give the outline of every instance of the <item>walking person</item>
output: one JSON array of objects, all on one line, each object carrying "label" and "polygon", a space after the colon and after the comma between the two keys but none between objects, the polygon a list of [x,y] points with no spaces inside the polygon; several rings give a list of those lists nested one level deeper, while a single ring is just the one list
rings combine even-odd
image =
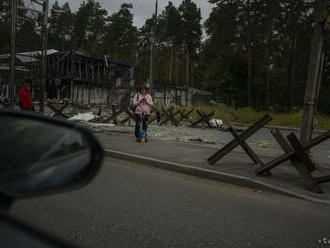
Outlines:
[{"label": "walking person", "polygon": [[[147,133],[148,123],[149,120],[151,107],[153,106],[153,101],[151,96],[148,92],[146,87],[143,87],[140,92],[135,95],[133,99],[133,106],[135,109],[136,126],[135,127],[135,135],[137,142],[141,142],[140,137],[139,139],[140,134],[141,124],[142,122],[142,128],[145,132],[145,137],[147,137]],[[148,138],[145,138],[145,141],[148,142]]]},{"label": "walking person", "polygon": [[32,102],[31,89],[30,84],[26,83],[23,87],[19,92],[18,96],[21,110],[30,111],[32,111]]}]

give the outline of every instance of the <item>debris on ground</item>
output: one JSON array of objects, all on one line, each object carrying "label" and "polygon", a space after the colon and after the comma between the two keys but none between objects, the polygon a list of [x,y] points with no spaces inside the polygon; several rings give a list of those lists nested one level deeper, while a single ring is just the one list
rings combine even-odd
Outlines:
[{"label": "debris on ground", "polygon": [[194,142],[203,142],[203,139],[199,137],[200,138],[190,138],[189,141]]},{"label": "debris on ground", "polygon": [[216,144],[216,142],[211,140],[205,139],[204,138],[204,143],[209,144]]},{"label": "debris on ground", "polygon": [[94,112],[88,112],[86,113],[79,113],[69,118],[68,120],[73,121],[78,121],[87,122],[93,120],[96,116],[92,113]]},{"label": "debris on ground", "polygon": [[222,120],[218,119],[211,119],[209,122],[211,126],[215,128],[216,127],[223,127],[224,125]]},{"label": "debris on ground", "polygon": [[252,144],[255,144],[259,146],[259,147],[266,148],[271,145],[273,144],[268,142],[262,141],[256,141]]},{"label": "debris on ground", "polygon": [[189,138],[189,141],[192,142],[196,142],[208,144],[215,144],[215,142],[211,140],[207,139],[204,139],[200,137],[196,138]]},{"label": "debris on ground", "polygon": [[89,126],[99,128],[113,128],[117,126],[114,124],[109,124],[95,123],[88,123]]}]

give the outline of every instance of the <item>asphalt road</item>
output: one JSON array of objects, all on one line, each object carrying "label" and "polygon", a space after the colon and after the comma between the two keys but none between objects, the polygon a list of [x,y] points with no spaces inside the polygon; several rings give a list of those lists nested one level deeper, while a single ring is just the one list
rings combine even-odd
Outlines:
[{"label": "asphalt road", "polygon": [[203,247],[300,247],[330,247],[330,244],[319,244],[325,238],[330,239],[330,207],[283,196],[239,187],[179,174],[158,169],[112,159],[106,159],[103,168],[92,184],[78,191],[53,196],[22,201],[15,203],[11,213],[29,222],[85,247],[178,247],[182,248]]}]

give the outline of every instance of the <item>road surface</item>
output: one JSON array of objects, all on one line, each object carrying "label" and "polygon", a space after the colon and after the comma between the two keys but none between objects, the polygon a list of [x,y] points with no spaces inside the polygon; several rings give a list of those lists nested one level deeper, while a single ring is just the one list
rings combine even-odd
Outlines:
[{"label": "road surface", "polygon": [[330,247],[330,244],[320,244],[330,239],[330,207],[284,196],[239,187],[231,185],[184,175],[159,169],[112,159],[106,159],[100,173],[90,185],[83,189],[68,193],[16,202],[10,213],[29,222],[85,247],[121,247],[125,248],[134,247],[178,247],[182,248],[203,247],[300,247]]}]

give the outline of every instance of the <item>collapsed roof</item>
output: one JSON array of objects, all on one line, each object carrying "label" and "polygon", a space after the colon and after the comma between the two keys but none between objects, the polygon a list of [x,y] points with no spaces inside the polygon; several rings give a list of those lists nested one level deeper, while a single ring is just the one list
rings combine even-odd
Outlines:
[{"label": "collapsed roof", "polygon": [[[17,52],[16,57],[20,62],[24,63],[35,62],[39,61],[39,60],[42,55],[43,51],[31,51],[29,52],[18,53]],[[47,50],[47,56],[58,52],[58,51],[54,49],[49,49],[51,50]],[[0,55],[0,59],[8,59],[12,56],[9,54],[3,54],[5,55]]]},{"label": "collapsed roof", "polygon": [[[122,66],[132,67],[134,63],[120,59],[116,59],[107,55],[97,55],[86,52],[78,51],[73,51],[76,55],[88,58],[90,58],[98,60],[106,61],[106,63],[109,63],[117,65]],[[30,63],[39,61],[41,56],[42,56],[42,51],[31,51],[29,52],[18,53],[17,52],[16,57],[21,63]],[[58,53],[64,53],[54,49],[50,49],[48,50],[47,51],[47,56],[52,55]],[[5,60],[10,58],[12,56],[9,54],[2,54],[4,55],[0,55],[0,61],[1,59]],[[66,53],[67,51],[63,52]]]}]

